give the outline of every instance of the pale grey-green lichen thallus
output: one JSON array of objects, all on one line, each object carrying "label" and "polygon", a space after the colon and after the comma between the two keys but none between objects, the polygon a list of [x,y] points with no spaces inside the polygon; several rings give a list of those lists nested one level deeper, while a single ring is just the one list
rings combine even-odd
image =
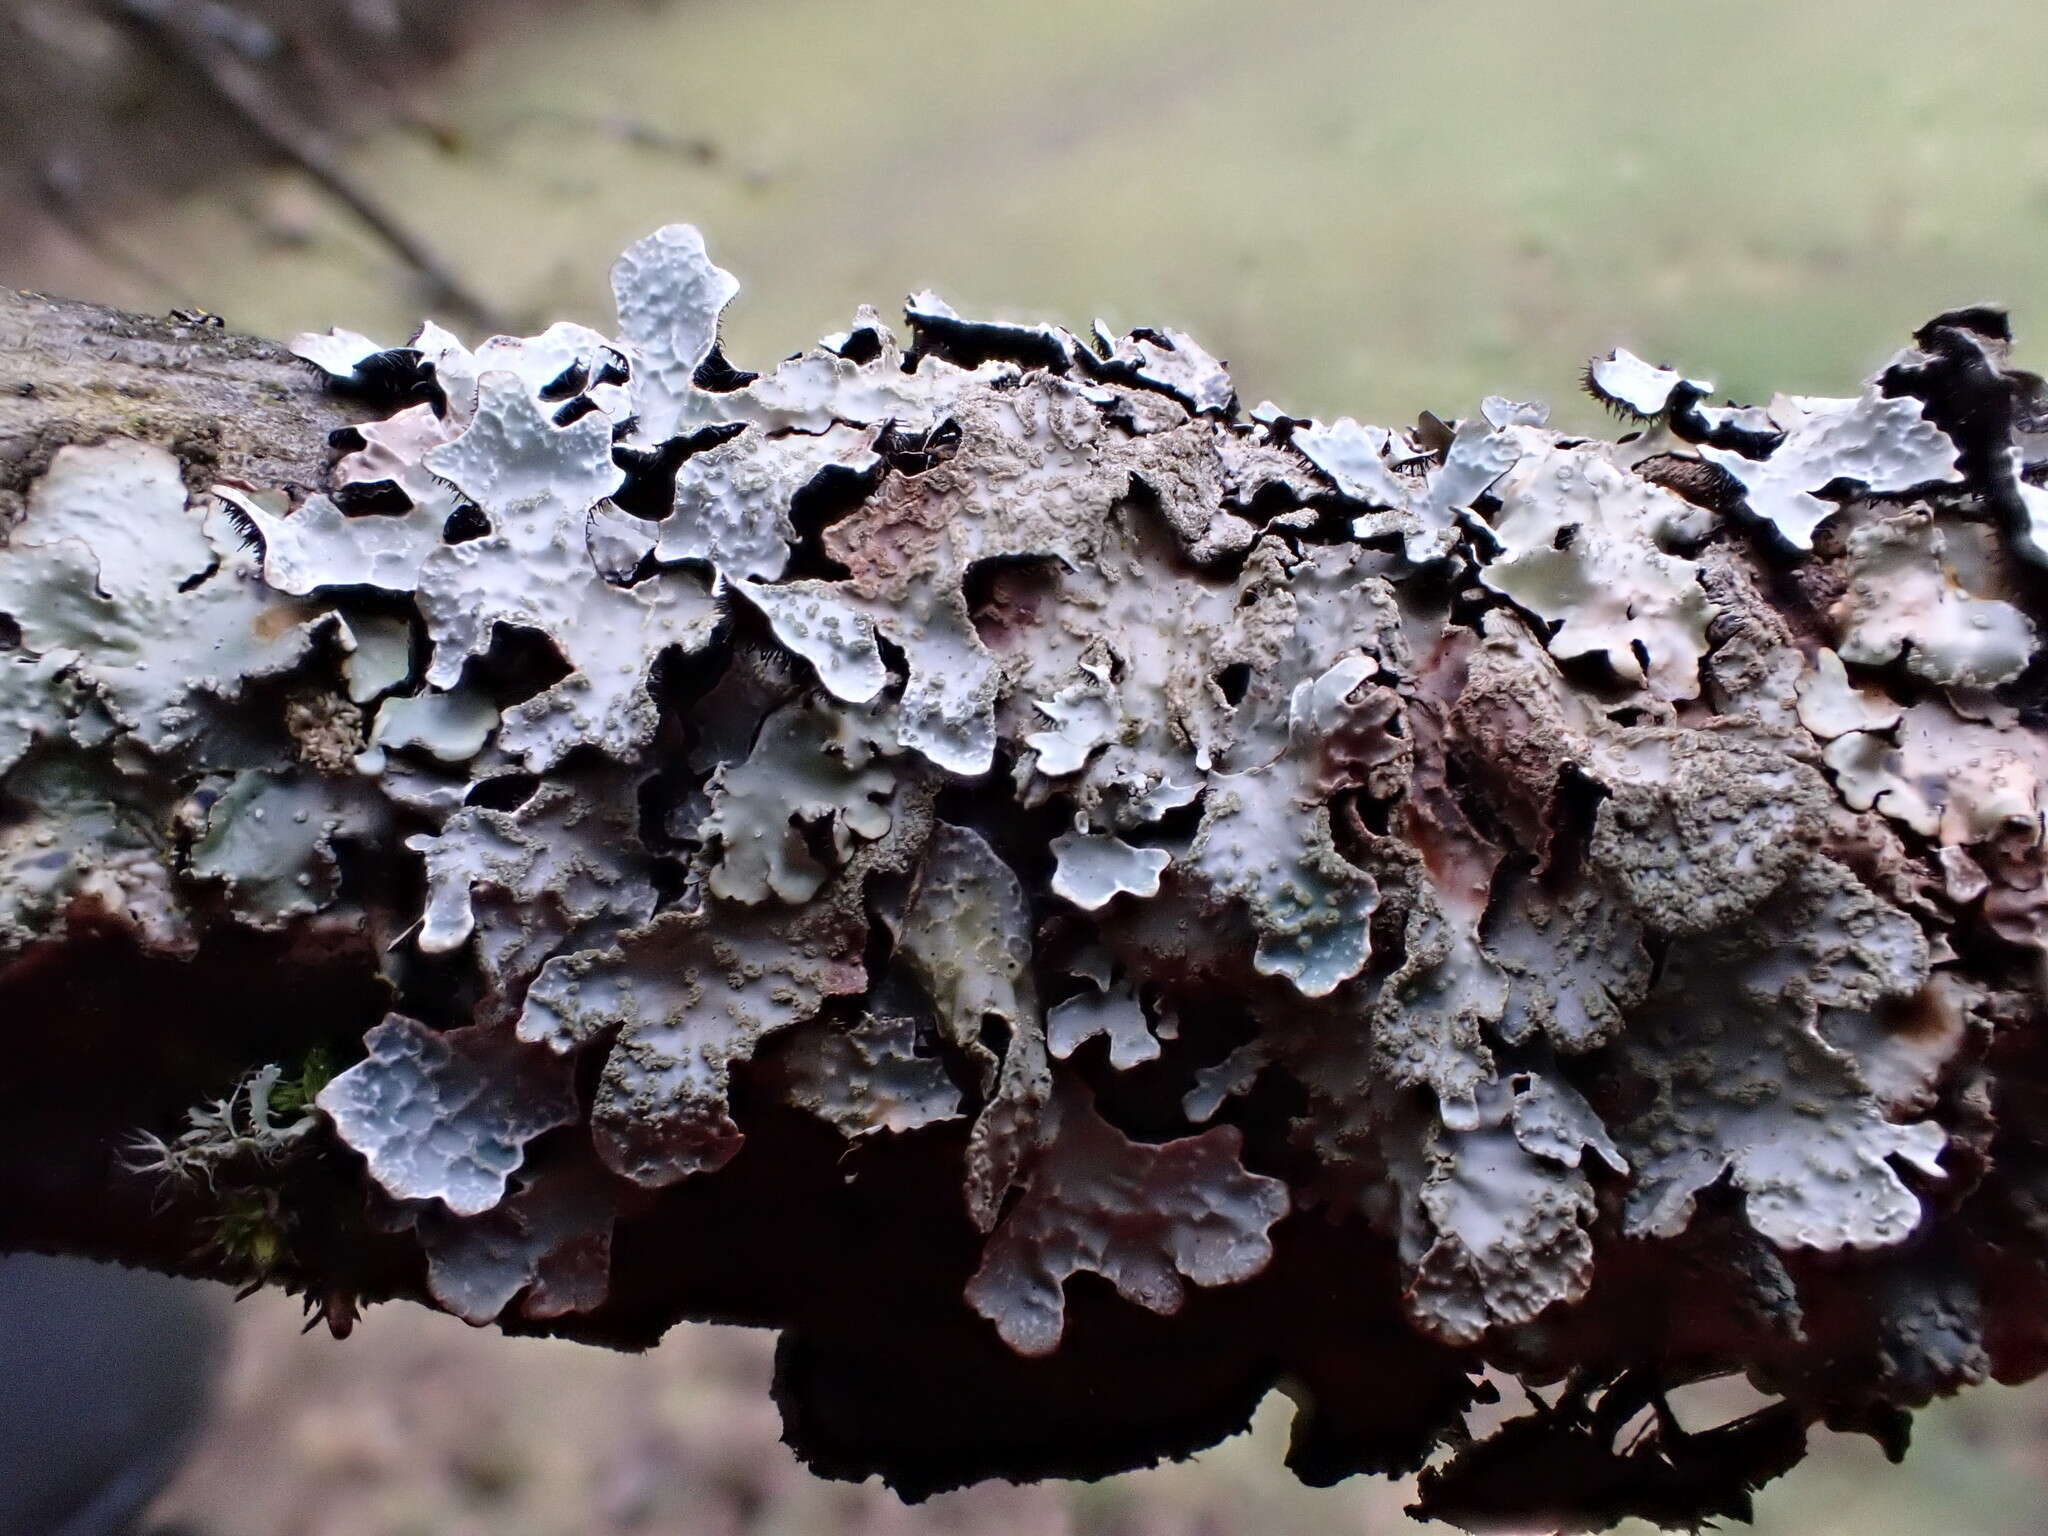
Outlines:
[{"label": "pale grey-green lichen thallus", "polygon": [[[1619,350],[1589,365],[1587,387],[1628,422],[1615,443],[1554,432],[1543,407],[1498,398],[1404,430],[1241,407],[1226,367],[1185,334],[971,320],[919,293],[902,345],[875,313],[757,377],[722,363],[717,323],[737,288],[691,228],[671,225],[620,258],[616,336],[574,323],[471,345],[433,324],[396,350],[344,333],[301,341],[301,356],[359,392],[397,377],[392,415],[362,426],[323,496],[236,485],[195,506],[170,455],[124,442],[58,453],[0,555],[0,960],[72,922],[113,924],[154,955],[191,955],[221,926],[284,939],[400,892],[379,944],[395,1010],[319,1100],[445,1307],[474,1322],[605,1316],[615,1226],[721,1178],[760,1177],[792,1123],[844,1153],[851,1202],[875,1148],[944,1159],[952,1244],[982,1244],[964,1302],[1015,1352],[1059,1350],[1084,1269],[1155,1314],[1265,1274],[1287,1312],[1324,1241],[1351,1257],[1334,1285],[1400,1356],[1582,1383],[1649,1368],[1587,1300],[1650,1275],[1682,1300],[1653,1326],[1658,1354],[1750,1371],[1810,1421],[1842,1409],[1817,1386],[1856,1371],[1856,1412],[1915,1403],[1984,1371],[2004,1334],[1957,1324],[1957,1348],[1913,1345],[1991,1262],[2038,1266],[2026,1206],[2026,1094],[1992,1092],[2015,1058],[1982,1047],[2038,1026],[2048,929],[2048,751],[2034,678],[2048,450],[2009,422],[2047,419],[1989,320],[1948,316],[1855,396],[1712,404],[1710,384]],[[1412,1465],[1455,1436],[1455,1411],[1357,1452],[1352,1464]],[[1865,1299],[1845,1311],[1828,1253],[1854,1249]],[[1316,1388],[1282,1328],[1258,1358]],[[1707,1329],[1693,1298],[1739,1299]]]}]

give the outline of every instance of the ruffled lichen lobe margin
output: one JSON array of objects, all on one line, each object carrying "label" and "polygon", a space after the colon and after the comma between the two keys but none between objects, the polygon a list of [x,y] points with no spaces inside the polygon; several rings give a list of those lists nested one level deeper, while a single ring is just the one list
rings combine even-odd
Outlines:
[{"label": "ruffled lichen lobe margin", "polygon": [[[19,1239],[118,1251],[59,1198],[95,1183],[136,1211],[135,1255],[302,1289],[342,1329],[359,1299],[419,1296],[473,1322],[639,1346],[685,1316],[783,1327],[779,1391],[792,1440],[820,1469],[924,1492],[986,1475],[1096,1474],[1195,1449],[1235,1428],[1276,1383],[1300,1404],[1291,1462],[1307,1480],[1424,1467],[1423,1510],[1472,1525],[1739,1516],[1820,1421],[1903,1446],[1910,1410],[1944,1391],[2048,1365],[2040,1037],[2048,947],[2048,744],[2040,720],[2048,405],[1991,309],[1940,316],[1854,397],[1713,405],[1711,386],[1620,351],[1591,364],[1586,384],[1631,425],[1611,443],[1552,432],[1541,407],[1489,398],[1471,418],[1394,430],[1243,408],[1222,364],[1184,334],[976,322],[918,294],[905,347],[874,313],[760,376],[725,362],[716,327],[737,289],[689,227],[669,226],[620,259],[617,335],[567,323],[471,346],[432,323],[395,349],[337,332],[295,347],[359,412],[320,491],[248,474],[193,488],[189,463],[134,435],[60,448],[35,477],[0,550],[0,991],[27,1042],[10,1096],[81,1094],[140,1138],[62,1176],[27,1174]],[[1738,1372],[1776,1401],[1729,1426],[1681,1423],[1672,1390]],[[1512,1375],[1538,1406],[1476,1443],[1463,1415]]]}]

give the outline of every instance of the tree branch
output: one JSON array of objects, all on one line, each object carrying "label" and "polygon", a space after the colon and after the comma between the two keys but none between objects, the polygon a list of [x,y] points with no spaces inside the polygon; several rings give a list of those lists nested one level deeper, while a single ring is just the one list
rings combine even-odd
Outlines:
[{"label": "tree branch", "polygon": [[[907,352],[874,315],[762,378],[724,362],[716,323],[736,286],[677,225],[620,259],[618,336],[571,325],[469,348],[433,325],[399,349],[337,332],[294,348],[22,295],[0,295],[0,829],[0,1241],[298,1290],[340,1334],[365,1302],[408,1297],[496,1326],[640,1348],[683,1317],[781,1328],[778,1388],[791,1441],[827,1475],[883,1475],[912,1497],[983,1476],[1096,1475],[1210,1444],[1279,1383],[1301,1404],[1290,1463],[1309,1481],[1423,1465],[1423,1511],[1470,1525],[1738,1518],[1822,1421],[1903,1449],[1913,1407],[1988,1376],[2022,1380],[2044,1364],[2042,968],[2048,749],[2041,718],[2048,407],[1992,309],[1940,316],[1857,396],[1714,406],[1710,386],[1619,352],[1590,365],[1587,386],[1630,424],[1614,443],[1559,435],[1512,401],[1400,431],[1242,411],[1224,367],[1185,335],[977,323],[916,295]],[[1671,1389],[1740,1370],[1777,1401],[1729,1426],[1683,1426]],[[1490,1371],[1548,1390],[1531,1413],[1469,1444]]]}]

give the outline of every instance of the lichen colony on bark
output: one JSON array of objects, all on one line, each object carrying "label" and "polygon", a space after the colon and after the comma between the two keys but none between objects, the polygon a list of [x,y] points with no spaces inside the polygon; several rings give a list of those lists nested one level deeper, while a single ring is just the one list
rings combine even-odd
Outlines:
[{"label": "lichen colony on bark", "polygon": [[[716,327],[737,286],[680,225],[640,241],[617,265],[618,334],[569,325],[470,347],[432,324],[397,349],[336,332],[297,350],[381,418],[345,430],[326,489],[223,482],[191,495],[171,454],[127,438],[57,452],[0,552],[0,989],[26,1018],[73,952],[145,975],[198,1035],[224,968],[315,966],[354,978],[308,1022],[185,1042],[215,1073],[213,1119],[137,1118],[144,1153],[105,1179],[160,1182],[143,1258],[199,1241],[202,1268],[302,1287],[336,1319],[356,1297],[422,1296],[471,1321],[639,1345],[685,1315],[784,1327],[779,1387],[792,1441],[823,1470],[925,1491],[988,1474],[1100,1473],[1213,1441],[1278,1382],[1299,1402],[1292,1463],[1309,1480],[1424,1466],[1423,1510],[1471,1525],[1738,1516],[1822,1421],[1903,1445],[1910,1408],[1989,1375],[2018,1380],[2048,1365],[2048,1115],[2042,1111],[2048,771],[2037,626],[2048,609],[2048,408],[1990,309],[1941,316],[1854,397],[1711,405],[1711,386],[1619,351],[1591,364],[1586,385],[1627,421],[1616,442],[1552,432],[1542,407],[1489,398],[1471,418],[1394,430],[1242,407],[1221,364],[1186,335],[973,322],[919,294],[905,347],[875,314],[758,377],[725,362]],[[1777,1401],[1734,1425],[1680,1425],[1668,1391],[1738,1372]],[[1509,1375],[1539,1394],[1533,1412],[1473,1443],[1463,1415]],[[267,1065],[304,1092],[238,1130],[235,1083]],[[341,1055],[332,1076],[297,1064],[311,1034]]]}]

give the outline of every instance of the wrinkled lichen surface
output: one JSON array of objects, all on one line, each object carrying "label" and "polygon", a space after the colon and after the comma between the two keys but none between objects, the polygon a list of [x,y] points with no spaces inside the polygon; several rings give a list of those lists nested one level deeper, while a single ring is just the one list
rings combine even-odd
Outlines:
[{"label": "wrinkled lichen surface", "polygon": [[[1241,407],[1223,366],[1185,334],[978,322],[916,295],[906,345],[874,314],[757,377],[719,354],[716,326],[738,285],[677,225],[620,259],[616,337],[573,325],[469,346],[435,325],[391,350],[346,334],[301,338],[300,355],[387,417],[344,432],[326,490],[228,483],[190,495],[170,454],[126,439],[59,452],[0,553],[0,986],[86,939],[195,971],[244,933],[264,962],[353,964],[377,1006],[339,1025],[350,1057],[274,1156],[206,1161],[208,1181],[271,1189],[270,1274],[346,1316],[349,1295],[423,1294],[469,1321],[640,1344],[683,1315],[785,1326],[780,1389],[792,1440],[824,1470],[924,1491],[983,1474],[1097,1473],[1206,1444],[1278,1382],[1299,1401],[1293,1463],[1310,1480],[1431,1465],[1421,1507],[1470,1525],[1734,1516],[1822,1421],[1904,1446],[1910,1408],[1987,1376],[2019,1380],[2048,1364],[2048,1168],[2040,1038],[2048,957],[2048,745],[2041,719],[2048,408],[1993,310],[1943,315],[1853,397],[1713,405],[1709,385],[1618,351],[1585,378],[1627,424],[1612,443],[1557,435],[1541,407],[1489,398],[1470,418],[1397,430]],[[1731,1425],[1681,1424],[1669,1389],[1739,1372],[1777,1402]],[[1474,1444],[1463,1415],[1509,1375],[1539,1394],[1530,1413]]]}]

